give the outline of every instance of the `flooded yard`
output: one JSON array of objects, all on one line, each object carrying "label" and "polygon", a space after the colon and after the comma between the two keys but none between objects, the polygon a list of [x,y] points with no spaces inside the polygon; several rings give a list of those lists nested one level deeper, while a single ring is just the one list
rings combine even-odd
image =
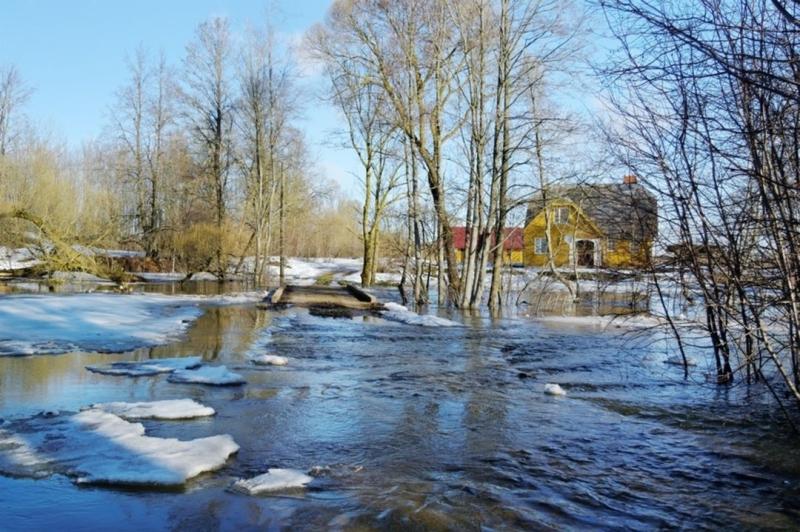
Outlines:
[{"label": "flooded yard", "polygon": [[[541,320],[513,314],[501,319],[439,311],[459,326],[421,326],[370,316],[342,319],[318,317],[303,309],[259,310],[252,301],[178,300],[166,315],[186,320],[184,333],[162,345],[104,354],[94,337],[91,350],[59,354],[0,357],[0,431],[27,436],[94,403],[191,399],[215,409],[216,416],[187,420],[141,420],[148,436],[185,440],[228,434],[240,448],[220,469],[192,478],[182,487],[159,488],[77,484],[57,467],[36,471],[10,466],[9,445],[0,445],[0,529],[13,530],[80,528],[125,530],[381,529],[702,528],[790,529],[800,527],[800,451],[766,390],[738,385],[726,389],[705,383],[703,361],[684,381],[682,369],[663,363],[674,352],[658,331],[592,325],[591,320]],[[247,380],[244,386],[218,387],[171,382],[167,374],[136,377],[98,374],[84,369],[120,361],[172,358],[198,356],[207,364],[224,365]],[[253,497],[230,489],[236,480],[258,476],[273,467],[307,472],[313,479],[306,487]],[[285,366],[255,366],[250,359],[266,353],[287,358]],[[559,383],[567,395],[558,397],[543,394],[545,383]],[[124,308],[130,296],[105,296]]]}]

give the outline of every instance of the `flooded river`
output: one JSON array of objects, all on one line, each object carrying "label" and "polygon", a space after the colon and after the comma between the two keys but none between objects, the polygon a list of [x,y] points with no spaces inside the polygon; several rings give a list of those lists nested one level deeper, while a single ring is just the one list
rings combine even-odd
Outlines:
[{"label": "flooded river", "polygon": [[[208,306],[179,342],[120,354],[76,352],[53,356],[0,357],[0,416],[7,423],[51,409],[69,413],[96,402],[192,398],[217,410],[216,417],[190,421],[143,421],[149,435],[186,439],[229,433],[241,448],[223,469],[194,478],[181,490],[144,490],[77,486],[65,476],[0,476],[0,530],[85,530],[416,529],[742,528],[749,529],[797,529],[800,525],[800,448],[763,389],[725,388],[704,384],[702,364],[684,381],[682,369],[662,363],[671,349],[655,332],[599,328],[580,322],[542,321],[520,316],[497,319],[441,313],[464,327],[418,327],[371,317],[336,319],[313,316],[301,308],[267,312],[248,305]],[[225,388],[169,383],[165,376],[130,378],[89,373],[84,366],[122,360],[190,356],[224,364],[247,379],[246,386]],[[260,497],[231,492],[234,479],[262,474],[268,467],[313,471],[317,478],[305,490]],[[289,358],[287,367],[256,368],[248,363],[249,356],[269,353]],[[559,383],[568,393],[562,398],[542,394],[545,383]]]}]

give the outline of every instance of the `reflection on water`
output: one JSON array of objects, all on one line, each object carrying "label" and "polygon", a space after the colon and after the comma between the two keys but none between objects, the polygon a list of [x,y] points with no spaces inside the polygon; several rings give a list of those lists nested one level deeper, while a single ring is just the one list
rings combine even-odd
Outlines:
[{"label": "reflection on water", "polygon": [[[511,317],[495,320],[477,315],[468,318],[469,328],[418,328],[367,317],[350,320],[314,317],[302,310],[266,311],[241,307],[210,307],[178,344],[114,355],[87,353],[0,359],[0,418],[25,417],[43,409],[76,410],[91,402],[118,400],[129,401],[189,397],[214,407],[219,415],[205,421],[144,422],[149,434],[186,439],[229,432],[242,449],[224,470],[193,480],[182,493],[164,493],[76,487],[60,476],[41,480],[0,477],[0,528],[28,530],[88,523],[90,528],[190,530],[288,528],[508,529],[625,527],[632,528],[795,528],[799,525],[800,461],[794,441],[765,394],[747,398],[745,388],[720,389],[683,381],[681,371],[661,363],[667,348],[664,341]],[[163,376],[133,379],[92,374],[82,367],[116,360],[195,355],[229,366],[247,377],[248,386],[232,389],[172,384]],[[226,490],[234,478],[260,474],[270,467],[317,469],[320,475],[305,492],[276,497],[248,497]],[[287,367],[257,368],[246,365],[247,354],[268,353],[289,357]],[[564,399],[542,395],[546,382],[559,382],[569,393]]]},{"label": "reflection on water", "polygon": [[576,298],[563,290],[553,291],[532,290],[522,294],[522,299],[532,315],[542,316],[549,315],[579,316],[614,315],[624,315],[648,312],[651,308],[651,295],[643,292],[583,291]]}]

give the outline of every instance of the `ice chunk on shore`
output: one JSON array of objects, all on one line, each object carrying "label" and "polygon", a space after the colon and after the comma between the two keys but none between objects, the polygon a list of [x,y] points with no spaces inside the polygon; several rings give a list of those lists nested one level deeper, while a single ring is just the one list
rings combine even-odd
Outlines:
[{"label": "ice chunk on shore", "polygon": [[229,371],[226,366],[202,366],[196,369],[177,370],[169,376],[168,381],[175,383],[189,383],[222,386],[239,385],[246,383],[245,379],[239,374]]},{"label": "ice chunk on shore", "polygon": [[126,419],[155,419],[168,420],[187,419],[212,416],[216,413],[214,409],[199,403],[191,399],[177,399],[173,400],[163,400],[159,401],[130,403],[124,402],[114,402],[94,404],[91,408],[99,409]]},{"label": "ice chunk on shore", "polygon": [[271,468],[268,472],[250,479],[240,479],[235,482],[232,487],[234,490],[251,495],[255,495],[263,493],[291,489],[296,489],[304,487],[314,479],[299,470]]},{"label": "ice chunk on shore", "polygon": [[421,315],[411,311],[404,306],[392,302],[384,303],[384,310],[380,313],[384,319],[412,325],[431,327],[452,327],[461,325],[453,321],[433,315]]},{"label": "ice chunk on shore", "polygon": [[198,355],[193,357],[168,358],[160,359],[152,359],[141,361],[122,361],[116,362],[103,366],[85,366],[90,371],[106,375],[140,377],[141,376],[149,376],[166,373],[170,373],[177,370],[192,369],[197,368],[201,366],[202,360]]},{"label": "ice chunk on shore", "polygon": [[12,473],[29,476],[59,473],[73,477],[77,483],[91,484],[180,486],[187,480],[204,472],[220,469],[239,448],[230,435],[219,435],[186,441],[146,436],[143,425],[127,421],[114,414],[93,408],[69,417],[49,418],[34,418],[22,427],[24,431],[16,434],[0,433],[0,472],[10,464],[14,466]]},{"label": "ice chunk on shore", "polygon": [[558,384],[552,383],[547,383],[544,387],[544,393],[548,395],[558,396],[562,396],[566,395],[566,391]]},{"label": "ice chunk on shore", "polygon": [[283,366],[288,364],[288,358],[282,356],[272,355],[263,355],[252,358],[251,360],[254,364],[259,365],[268,365]]},{"label": "ice chunk on shore", "polygon": [[199,316],[201,311],[196,302],[157,295],[131,294],[76,294],[72,295],[11,295],[0,298],[0,356],[62,353],[77,349],[89,351],[122,352],[139,347],[163,344],[183,333],[191,322]]}]

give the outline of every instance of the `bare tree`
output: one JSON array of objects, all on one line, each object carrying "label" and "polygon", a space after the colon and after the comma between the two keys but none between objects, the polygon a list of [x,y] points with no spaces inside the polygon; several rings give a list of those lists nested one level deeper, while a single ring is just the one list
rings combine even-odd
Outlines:
[{"label": "bare tree", "polygon": [[10,146],[15,137],[14,124],[20,117],[20,110],[30,96],[32,91],[28,88],[22,79],[16,67],[12,65],[0,70],[0,157],[7,155]]},{"label": "bare tree", "polygon": [[281,159],[287,155],[287,146],[290,121],[296,113],[297,101],[297,91],[292,64],[288,55],[280,55],[271,26],[266,32],[252,30],[243,49],[239,77],[241,97],[239,129],[244,140],[244,152],[242,156],[246,178],[246,195],[252,235],[251,239],[255,244],[254,274],[257,280],[263,280],[271,243],[273,212],[282,205],[275,206],[276,194],[283,198]]},{"label": "bare tree", "polygon": [[[681,5],[659,5],[635,1],[604,1],[607,17],[621,45],[622,62],[608,69],[616,111],[616,127],[608,130],[616,152],[642,175],[650,176],[650,185],[661,194],[662,206],[668,211],[661,221],[671,242],[675,261],[692,274],[676,276],[675,282],[687,284],[683,293],[695,294],[698,306],[695,327],[700,326],[709,339],[718,383],[731,383],[739,372],[766,385],[782,405],[783,390],[800,406],[800,332],[799,251],[798,219],[800,167],[797,156],[800,116],[797,94],[798,5],[768,0],[735,0]],[[681,338],[687,331],[676,327],[668,304],[663,307],[683,354]]]},{"label": "bare tree", "polygon": [[222,18],[215,18],[200,24],[197,29],[194,42],[188,45],[184,62],[184,83],[181,94],[190,131],[197,148],[210,189],[210,197],[217,229],[216,266],[218,277],[224,277],[227,269],[223,238],[223,227],[226,217],[226,197],[232,162],[232,133],[235,103],[230,73],[233,51],[228,20]]}]

